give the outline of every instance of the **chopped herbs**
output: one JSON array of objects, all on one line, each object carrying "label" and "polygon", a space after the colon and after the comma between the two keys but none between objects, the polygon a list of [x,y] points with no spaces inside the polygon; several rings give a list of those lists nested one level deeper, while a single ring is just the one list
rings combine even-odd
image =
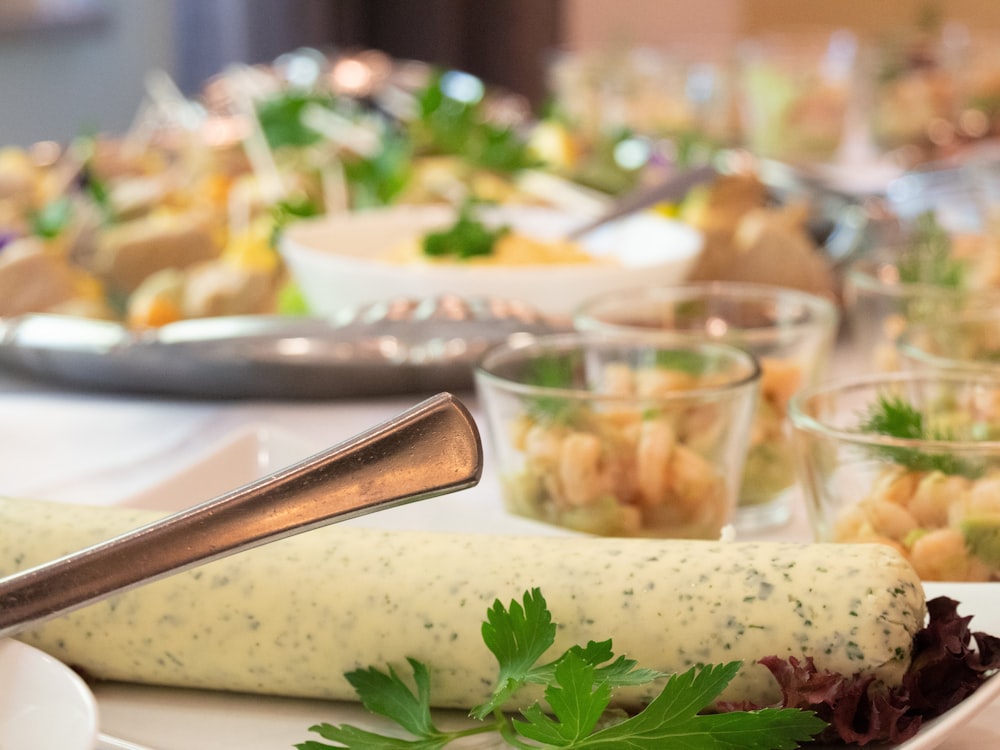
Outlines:
[{"label": "chopped herbs", "polygon": [[[319,724],[309,729],[337,745],[314,741],[297,744],[298,750],[401,748],[435,750],[461,738],[484,734],[498,734],[513,748],[572,748],[656,750],[677,743],[690,750],[708,750],[724,747],[733,750],[760,750],[796,748],[828,727],[809,710],[772,708],[709,714],[698,713],[712,704],[738,671],[741,662],[695,667],[675,676],[637,667],[634,661],[613,654],[611,640],[572,647],[549,663],[538,663],[554,643],[557,629],[540,590],[535,588],[506,608],[497,600],[489,610],[481,632],[486,645],[496,658],[500,669],[491,698],[470,713],[481,724],[458,730],[444,731],[435,725],[430,708],[430,679],[428,667],[415,659],[408,659],[414,689],[390,666],[386,672],[373,668],[356,670],[346,675],[367,710],[391,720],[414,738],[403,739],[346,725]],[[644,684],[665,678],[663,689],[644,710],[634,715],[609,710],[615,689]],[[518,716],[509,716],[501,710],[521,687],[530,684],[543,685],[547,711],[536,702],[521,709]]]}]

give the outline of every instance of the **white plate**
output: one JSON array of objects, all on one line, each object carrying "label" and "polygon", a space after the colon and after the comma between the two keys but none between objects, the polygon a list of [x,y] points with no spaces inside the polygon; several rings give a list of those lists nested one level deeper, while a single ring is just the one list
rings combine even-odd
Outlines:
[{"label": "white plate", "polygon": [[44,653],[17,641],[0,639],[0,750],[91,750],[95,744],[98,722],[96,701],[88,687],[78,675],[60,662]]},{"label": "white plate", "polygon": [[[926,723],[914,738],[898,746],[894,750],[931,750],[938,747],[961,728],[967,726],[972,719],[988,708],[992,708],[991,715],[1000,717],[1000,706],[992,706],[1000,695],[1000,679],[993,676],[976,693],[946,713]],[[970,626],[973,631],[984,631],[995,635],[1000,633],[1000,590],[996,584],[926,583],[925,590],[928,599],[940,596],[947,596],[958,601],[960,614],[973,614]],[[973,747],[975,743],[969,742],[968,747]]]},{"label": "white plate", "polygon": [[[262,697],[117,684],[104,684],[96,687],[106,731],[165,750],[216,750],[224,741],[243,750],[273,750],[320,737],[308,731],[308,727],[319,722],[347,723],[377,731],[387,729],[389,725],[355,704]],[[915,737],[892,750],[977,750],[1000,746],[1000,702],[1000,679],[993,678],[963,703],[926,724]],[[928,597],[947,595],[961,602],[959,612],[974,614],[972,629],[1000,633],[1000,587],[995,584],[927,584]],[[462,716],[455,712],[439,712],[436,717],[443,722],[461,722]],[[808,745],[814,750],[843,750],[844,746]],[[869,745],[865,750],[888,750],[882,745]]]},{"label": "white plate", "polygon": [[[77,436],[102,421],[106,428],[60,448],[55,456],[48,452],[45,459],[75,457],[74,465],[58,473],[59,499],[68,500],[74,483],[90,498],[104,502],[169,510],[181,507],[268,472],[346,438],[400,411],[411,402],[355,402],[325,406],[294,407],[265,404],[220,406],[216,404],[129,403],[118,400],[55,401],[25,397],[0,401],[9,407],[25,402],[23,411],[9,408],[0,433],[6,448],[16,452],[21,442],[12,438],[30,432],[39,419],[60,426],[67,436]],[[102,731],[161,750],[217,750],[221,747],[239,747],[243,750],[272,750],[319,738],[307,729],[317,722],[347,722],[377,728],[379,721],[354,704],[274,698],[109,683],[92,686],[99,704]],[[493,529],[512,533],[555,533],[552,528],[506,516],[501,506],[496,479],[489,464],[477,488],[354,520],[359,524],[397,528]],[[979,750],[1000,745],[1000,681],[992,680],[963,704],[926,725],[916,737],[896,750]],[[973,628],[1000,634],[1000,584],[935,584],[927,586],[929,596],[946,594],[962,603],[960,612],[974,614]],[[26,488],[25,477],[38,469],[26,456],[7,463],[3,481]],[[789,538],[802,538],[795,527],[785,527]],[[74,456],[81,445],[93,448]]]}]

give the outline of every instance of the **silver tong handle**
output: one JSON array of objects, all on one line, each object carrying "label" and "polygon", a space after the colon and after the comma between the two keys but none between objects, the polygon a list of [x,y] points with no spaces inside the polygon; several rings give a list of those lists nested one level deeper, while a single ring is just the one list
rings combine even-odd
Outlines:
[{"label": "silver tong handle", "polygon": [[0,636],[7,636],[110,596],[211,561],[322,526],[473,486],[481,478],[483,451],[475,421],[464,406],[451,394],[439,394],[386,422],[332,448],[223,495],[88,548],[0,580]]}]

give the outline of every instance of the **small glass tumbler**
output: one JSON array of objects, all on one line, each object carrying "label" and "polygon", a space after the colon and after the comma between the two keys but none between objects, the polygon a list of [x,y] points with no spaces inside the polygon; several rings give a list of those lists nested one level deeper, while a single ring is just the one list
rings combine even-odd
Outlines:
[{"label": "small glass tumbler", "polygon": [[796,436],[795,445],[803,489],[816,542],[876,543],[892,545],[909,559],[923,580],[983,581],[1000,579],[1000,379],[984,373],[930,371],[877,373],[828,381],[795,394],[789,408]]},{"label": "small glass tumbler", "polygon": [[579,332],[513,340],[487,351],[475,370],[476,387],[499,468],[503,498],[509,512],[565,528],[597,535],[717,539],[734,515],[740,473],[744,465],[760,372],[755,358],[740,349],[719,344],[680,346],[659,345],[644,339],[608,338]]},{"label": "small glass tumbler", "polygon": [[790,517],[790,490],[797,484],[786,413],[789,399],[797,389],[825,375],[838,329],[839,313],[833,303],[819,296],[777,286],[731,282],[707,282],[612,293],[586,302],[575,312],[574,323],[578,329],[618,335],[644,334],[661,344],[677,345],[713,341],[737,346],[756,356],[762,372],[759,398],[740,490],[735,526],[742,532],[780,525]]},{"label": "small glass tumbler", "polygon": [[988,373],[1000,379],[1000,310],[986,310],[961,313],[950,317],[906,325],[895,345],[902,369],[913,371],[935,370],[942,371],[960,371]]},{"label": "small glass tumbler", "polygon": [[776,33],[744,41],[737,50],[737,105],[744,143],[755,154],[789,161],[832,162],[844,143],[853,104],[857,71],[858,39],[854,33],[845,29],[839,30],[792,33]]},{"label": "small glass tumbler", "polygon": [[844,294],[849,344],[848,348],[853,367],[857,372],[874,371],[886,372],[901,369],[900,352],[896,346],[906,326],[946,320],[966,311],[986,310],[1000,307],[1000,288],[977,288],[905,281],[901,273],[897,254],[886,249],[853,262],[845,273]]}]

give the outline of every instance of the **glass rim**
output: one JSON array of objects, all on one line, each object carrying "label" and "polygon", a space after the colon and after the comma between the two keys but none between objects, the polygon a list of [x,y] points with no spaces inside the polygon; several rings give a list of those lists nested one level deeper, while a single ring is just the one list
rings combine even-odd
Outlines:
[{"label": "glass rim", "polygon": [[991,361],[980,359],[959,357],[936,353],[914,342],[914,338],[920,334],[929,331],[956,330],[965,324],[986,323],[996,323],[1000,333],[1000,310],[969,310],[933,323],[921,322],[912,322],[906,325],[899,337],[895,342],[895,346],[900,355],[921,364],[943,370],[960,370],[970,372],[992,373],[995,377],[1000,371],[1000,361]]},{"label": "glass rim", "polygon": [[951,287],[925,282],[906,282],[900,281],[893,283],[880,280],[875,272],[877,265],[893,265],[892,261],[869,255],[853,261],[845,271],[845,283],[860,290],[892,297],[919,297],[931,296],[941,298],[948,298],[965,296],[980,299],[996,299],[1000,302],[1000,288]]},{"label": "glass rim", "polygon": [[858,445],[880,448],[903,448],[966,453],[1000,452],[1000,440],[970,440],[911,438],[901,438],[834,427],[808,413],[804,405],[814,399],[881,386],[889,387],[898,384],[925,382],[961,385],[983,385],[1000,392],[1000,382],[995,375],[970,371],[945,370],[917,372],[912,371],[845,376],[825,381],[817,385],[804,387],[792,395],[788,405],[788,418],[795,429],[820,437],[831,438]]},{"label": "glass rim", "polygon": [[[840,313],[835,303],[828,298],[802,290],[770,284],[734,281],[705,281],[610,291],[586,300],[576,307],[571,316],[574,326],[584,322],[589,330],[608,332],[640,331],[645,335],[659,334],[683,337],[702,334],[696,331],[689,332],[678,329],[645,329],[631,325],[605,322],[594,317],[591,309],[610,302],[636,302],[657,301],[676,302],[711,299],[761,303],[772,302],[790,302],[799,305],[808,311],[809,319],[798,319],[769,326],[732,327],[726,335],[754,334],[779,329],[787,330],[808,329],[820,326],[836,326]],[[725,340],[724,335],[717,340]]]},{"label": "glass rim", "polygon": [[[641,337],[604,336],[597,332],[572,331],[552,334],[516,336],[503,343],[493,346],[479,357],[474,368],[475,378],[518,395],[557,397],[601,403],[632,403],[639,402],[658,403],[685,402],[707,397],[716,398],[752,387],[759,383],[762,373],[757,357],[744,349],[728,344],[712,341],[673,346],[661,346]],[[648,396],[613,394],[572,387],[541,386],[510,379],[497,374],[492,368],[493,360],[531,351],[539,354],[559,352],[585,351],[587,346],[594,346],[620,349],[624,345],[652,351],[691,351],[722,355],[732,361],[744,365],[740,372],[722,382],[667,393]]]}]

